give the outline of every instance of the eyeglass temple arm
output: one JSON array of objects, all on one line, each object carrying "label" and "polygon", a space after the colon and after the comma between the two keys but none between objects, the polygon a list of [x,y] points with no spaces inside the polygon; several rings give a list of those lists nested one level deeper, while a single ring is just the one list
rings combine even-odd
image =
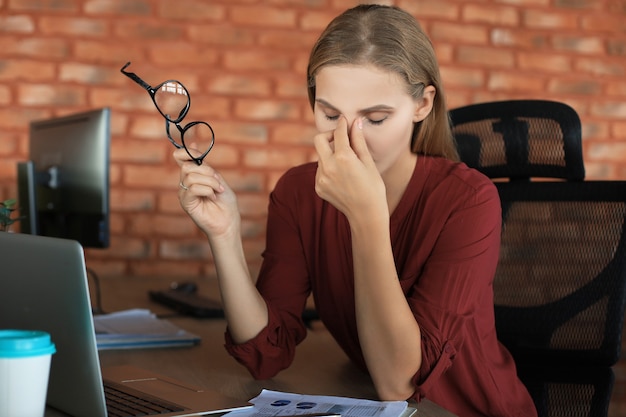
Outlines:
[{"label": "eyeglass temple arm", "polygon": [[132,62],[127,62],[120,70],[122,73],[130,78],[144,88],[150,92],[154,91],[152,87],[134,73],[125,71],[125,70],[131,63]]}]

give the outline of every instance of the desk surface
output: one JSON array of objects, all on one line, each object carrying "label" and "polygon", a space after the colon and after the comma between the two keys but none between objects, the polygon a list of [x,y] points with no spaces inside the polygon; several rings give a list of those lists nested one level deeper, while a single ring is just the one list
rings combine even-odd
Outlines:
[{"label": "desk surface", "polygon": [[[377,399],[374,387],[369,376],[354,366],[340,349],[330,335],[322,326],[312,329],[303,343],[298,346],[294,364],[271,379],[260,381],[253,379],[245,368],[228,355],[223,346],[226,323],[221,319],[198,319],[180,316],[172,316],[167,319],[183,328],[200,336],[203,340],[199,346],[174,348],[155,348],[135,350],[109,350],[99,352],[102,367],[130,364],[169,376],[191,384],[218,391],[235,398],[247,400],[256,396],[264,388],[268,389],[317,395],[333,395],[372,399]],[[102,288],[102,307],[107,313],[132,308],[147,308],[159,315],[172,314],[171,310],[149,300],[147,290],[166,289],[172,280],[127,278],[123,279],[103,279],[100,284]],[[435,416],[448,417],[454,415],[431,402],[424,401],[416,405],[419,416]],[[216,283],[202,280],[198,284],[201,295],[217,294]],[[96,299],[92,288],[92,300]]]}]

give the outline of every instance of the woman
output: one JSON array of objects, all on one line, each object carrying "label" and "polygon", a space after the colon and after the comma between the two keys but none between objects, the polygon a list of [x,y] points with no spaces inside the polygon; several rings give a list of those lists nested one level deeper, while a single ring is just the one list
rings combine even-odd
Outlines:
[{"label": "woman", "polygon": [[345,12],[330,23],[312,50],[308,68],[309,96],[319,134],[313,138],[319,161],[292,168],[280,179],[270,197],[266,251],[257,282],[248,272],[240,235],[240,218],[234,193],[213,167],[192,163],[184,150],[174,152],[181,169],[180,204],[208,237],[215,261],[228,326],[226,349],[257,378],[269,378],[290,365],[296,345],[307,335],[301,316],[308,295],[312,292],[320,318],[348,356],[371,375],[380,400],[396,400],[429,398],[461,416],[536,416],[532,400],[518,378],[511,355],[497,342],[494,324],[492,283],[498,258],[501,212],[496,189],[487,178],[459,162],[451,133],[436,59],[430,42],[412,16],[396,7],[363,4]]}]

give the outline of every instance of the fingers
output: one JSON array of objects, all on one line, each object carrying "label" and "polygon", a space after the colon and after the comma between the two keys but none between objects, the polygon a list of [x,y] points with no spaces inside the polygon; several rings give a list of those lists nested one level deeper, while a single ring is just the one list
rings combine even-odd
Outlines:
[{"label": "fingers", "polygon": [[363,132],[363,118],[359,117],[353,121],[352,125],[350,129],[350,141],[351,147],[354,151],[358,158],[365,163],[373,163],[373,160],[368,148]]},{"label": "fingers", "polygon": [[189,156],[184,149],[176,149],[173,154],[177,163],[180,168],[179,185],[179,194],[182,198],[183,196],[192,197],[207,197],[215,200],[216,195],[225,191],[225,183],[217,171],[211,166],[207,164],[198,165],[193,161],[189,159]]}]

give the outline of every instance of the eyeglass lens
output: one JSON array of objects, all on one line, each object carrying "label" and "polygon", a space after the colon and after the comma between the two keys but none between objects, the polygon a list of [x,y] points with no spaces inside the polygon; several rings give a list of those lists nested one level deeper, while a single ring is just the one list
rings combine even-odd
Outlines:
[{"label": "eyeglass lens", "polygon": [[186,149],[190,157],[195,160],[198,164],[202,164],[202,160],[210,151],[214,144],[214,133],[210,125],[205,122],[199,121],[194,121],[184,125],[178,124],[166,123],[166,129],[168,137],[177,147]]},{"label": "eyeglass lens", "polygon": [[186,114],[189,108],[190,100],[189,95],[185,87],[181,83],[171,80],[163,83],[155,89],[153,98],[156,105],[160,112],[170,121],[175,123],[180,121]]}]

